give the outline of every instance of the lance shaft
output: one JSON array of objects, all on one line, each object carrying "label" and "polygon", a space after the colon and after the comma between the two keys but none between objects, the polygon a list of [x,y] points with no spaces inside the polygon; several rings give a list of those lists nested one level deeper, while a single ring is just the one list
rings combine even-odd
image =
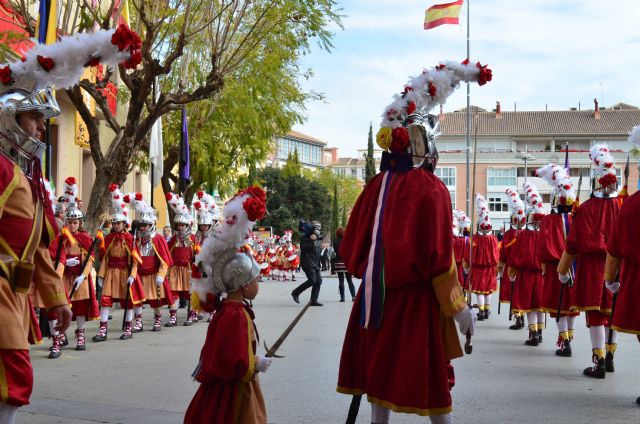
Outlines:
[{"label": "lance shaft", "polygon": [[267,357],[277,357],[276,353],[282,344],[286,339],[293,329],[310,306],[311,302],[308,302],[303,308],[271,347],[267,347],[265,342],[265,348],[267,351],[265,355]]}]

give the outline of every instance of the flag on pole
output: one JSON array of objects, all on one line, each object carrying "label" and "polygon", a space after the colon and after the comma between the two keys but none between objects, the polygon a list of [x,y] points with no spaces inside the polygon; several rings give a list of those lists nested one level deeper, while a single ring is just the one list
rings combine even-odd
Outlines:
[{"label": "flag on pole", "polygon": [[123,24],[130,27],[130,17],[129,13],[128,0],[116,0],[114,7],[114,11],[112,17],[117,16],[117,24],[119,25]]},{"label": "flag on pole", "polygon": [[180,195],[184,194],[186,186],[190,179],[190,151],[187,120],[186,107],[183,105],[182,112],[182,120],[181,143],[179,167]]},{"label": "flag on pole", "polygon": [[54,44],[57,40],[57,35],[56,31],[57,27],[57,0],[39,0],[38,17],[36,27],[36,37],[40,44]]},{"label": "flag on pole", "polygon": [[[163,173],[163,148],[162,125],[162,120],[160,116],[155,122],[152,127],[150,135],[149,158],[150,163],[153,164],[153,172],[151,176],[152,180],[152,189],[159,184]],[[159,89],[156,95],[156,102],[159,97]]]},{"label": "flag on pole", "polygon": [[425,13],[424,29],[426,30],[431,29],[444,24],[459,24],[459,16],[463,4],[463,0],[458,0],[454,2],[443,4],[437,4],[427,9]]}]

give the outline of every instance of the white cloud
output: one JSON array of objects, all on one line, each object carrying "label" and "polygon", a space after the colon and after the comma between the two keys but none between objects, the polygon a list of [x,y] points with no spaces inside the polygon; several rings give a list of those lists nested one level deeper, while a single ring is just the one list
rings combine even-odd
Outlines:
[{"label": "white cloud", "polygon": [[[593,98],[600,98],[604,88],[604,106],[622,101],[640,106],[640,88],[636,77],[640,64],[637,54],[640,48],[640,35],[637,29],[637,18],[640,14],[640,3],[636,0],[618,0],[615,6],[607,6],[600,0],[569,1],[541,0],[485,0],[471,2],[471,58],[489,64],[494,72],[494,80],[484,87],[472,86],[472,103],[488,109],[495,107],[495,101],[500,99],[504,110],[512,110],[515,101],[519,110],[566,109],[572,107],[593,108]],[[410,75],[416,75],[425,67],[435,66],[441,60],[462,60],[466,55],[466,17],[461,16],[461,26],[446,25],[426,32],[422,28],[424,9],[433,2],[421,0],[399,1],[389,0],[354,0],[343,2],[345,30],[336,34],[335,49],[331,54],[315,50],[303,63],[315,70],[315,76],[303,84],[308,89],[326,94],[326,103],[309,103],[307,122],[296,129],[339,147],[341,156],[354,155],[357,148],[365,147],[370,121],[376,132],[382,112],[394,93],[399,92]],[[447,100],[445,112],[466,106],[466,90],[462,87]]]}]

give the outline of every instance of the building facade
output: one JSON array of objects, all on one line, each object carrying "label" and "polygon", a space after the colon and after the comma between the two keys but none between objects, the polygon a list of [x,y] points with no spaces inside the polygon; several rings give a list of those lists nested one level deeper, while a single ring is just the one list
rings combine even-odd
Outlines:
[{"label": "building facade", "polygon": [[[535,176],[536,169],[549,163],[563,165],[567,147],[569,152],[570,175],[577,190],[580,175],[584,176],[579,198],[583,201],[589,197],[590,192],[591,162],[589,158],[589,150],[592,145],[600,143],[608,144],[616,161],[615,166],[621,188],[622,184],[621,176],[627,157],[633,146],[627,142],[628,133],[633,126],[640,124],[640,110],[634,106],[618,104],[608,109],[600,108],[596,102],[593,110],[537,111],[501,111],[499,102],[494,111],[487,111],[476,107],[472,109],[471,149],[477,133],[477,147],[475,181],[475,192],[484,195],[488,202],[494,230],[509,226],[509,216],[505,191],[507,187],[516,188],[522,193],[525,177],[530,179],[539,189],[548,213],[551,188],[541,179]],[[467,210],[466,110],[440,114],[442,134],[437,143],[440,156],[436,172],[447,186],[451,194],[453,208]],[[631,158],[629,185],[630,194],[636,191],[638,180],[638,167],[635,159]],[[528,154],[525,168],[524,154],[525,150]],[[469,173],[473,174],[473,162],[469,167]]]},{"label": "building facade", "polygon": [[276,137],[274,141],[275,145],[272,154],[268,157],[266,165],[273,167],[282,167],[286,162],[289,155],[297,152],[299,161],[302,167],[313,170],[324,168],[325,164],[324,160],[331,155],[327,156],[324,150],[326,149],[327,143],[323,141],[296,131],[289,131],[286,135]]}]

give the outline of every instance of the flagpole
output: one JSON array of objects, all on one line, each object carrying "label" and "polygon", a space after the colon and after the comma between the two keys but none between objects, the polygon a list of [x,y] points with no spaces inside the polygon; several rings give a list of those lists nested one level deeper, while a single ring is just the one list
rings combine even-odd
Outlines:
[{"label": "flagpole", "polygon": [[[471,124],[470,103],[470,83],[467,81],[467,96],[466,119],[466,213],[468,217],[471,212],[470,209],[470,147],[471,149],[470,140],[470,128]],[[467,59],[470,60],[470,41],[469,2],[470,0],[466,0],[467,10]]]}]

